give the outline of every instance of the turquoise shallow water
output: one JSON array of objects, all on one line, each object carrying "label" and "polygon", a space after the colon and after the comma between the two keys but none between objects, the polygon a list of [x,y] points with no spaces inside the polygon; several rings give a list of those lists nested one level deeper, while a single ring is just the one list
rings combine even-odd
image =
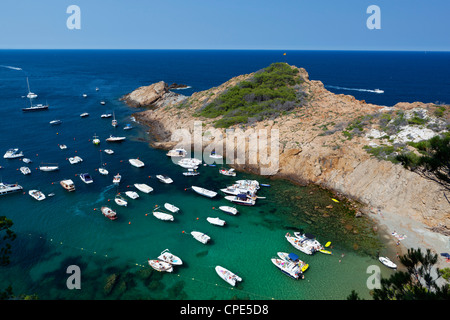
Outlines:
[{"label": "turquoise shallow water", "polygon": [[[132,110],[119,101],[120,96],[142,85],[161,80],[179,82],[176,72],[157,70],[139,68],[140,53],[131,54],[134,65],[115,52],[102,60],[99,53],[77,55],[72,53],[25,53],[21,56],[3,53],[4,64],[23,68],[23,72],[4,68],[0,70],[2,101],[2,131],[1,151],[18,146],[31,161],[32,174],[24,177],[18,170],[23,161],[1,159],[1,175],[4,182],[21,184],[26,192],[37,187],[46,194],[53,192],[55,196],[40,202],[21,192],[0,198],[0,214],[12,219],[17,238],[14,242],[10,265],[2,268],[0,275],[0,290],[11,284],[15,294],[37,294],[40,299],[225,299],[345,299],[354,288],[363,297],[369,298],[367,266],[380,264],[372,255],[380,248],[376,246],[377,236],[359,219],[360,229],[370,231],[357,233],[351,224],[356,220],[348,215],[345,203],[333,204],[329,192],[313,187],[300,187],[284,181],[273,180],[239,172],[238,179],[255,179],[272,186],[260,190],[259,195],[268,198],[259,200],[255,207],[239,207],[240,214],[232,217],[212,208],[229,204],[221,195],[215,199],[204,198],[188,188],[193,184],[217,191],[236,179],[220,175],[217,167],[201,167],[198,177],[184,177],[182,168],[174,165],[163,151],[150,148],[146,128],[134,123],[135,129],[124,131],[123,126],[130,121]],[[332,241],[333,255],[318,254],[309,257],[297,251],[283,238],[286,232],[292,232],[300,228],[315,234],[322,243]],[[278,251],[297,252],[310,266],[303,281],[295,281],[280,272],[270,261]],[[25,74],[30,76],[32,89],[42,99],[49,99],[50,111],[28,114],[22,113]],[[167,247],[185,262],[171,274],[154,273],[147,263],[147,259],[156,258]],[[134,189],[133,183],[147,183],[155,189],[150,195],[139,192],[140,199],[130,200],[128,208],[118,207],[112,200],[116,193]],[[173,223],[161,221],[150,215],[153,208],[167,201],[181,208]],[[214,270],[215,265],[221,265],[240,275],[245,280],[233,289],[218,277]],[[81,290],[68,290],[66,268],[77,264],[81,270]],[[184,80],[198,79],[192,90],[200,90],[217,84],[222,79],[208,80],[188,74]],[[119,218],[115,221],[108,220],[98,210],[104,204],[117,209]],[[190,232],[196,230],[209,234],[213,240],[205,246],[191,237]],[[41,162],[59,163],[59,172],[41,172],[36,169]],[[62,189],[58,182],[69,177],[75,182],[77,190],[70,194]],[[223,228],[211,225],[206,220],[207,216],[223,218],[228,224]],[[120,127],[113,129],[110,119],[100,119],[101,114],[114,111]],[[111,144],[104,141],[111,134],[127,136],[127,140],[120,144]],[[154,178],[158,174],[167,174],[173,178],[174,184],[166,185]],[[79,178],[81,172],[90,172],[95,182],[87,186]],[[144,161],[145,168],[135,168],[128,163],[128,159],[137,157]],[[102,177],[96,170],[103,160],[110,174]],[[118,189],[112,183],[112,176],[119,171],[123,178]],[[82,163],[71,165],[66,159],[76,155],[84,159]],[[116,151],[113,155],[99,154],[106,146]],[[49,126],[49,120],[62,119],[61,126]],[[92,139],[95,134],[101,138],[100,146],[92,145]],[[392,272],[381,266],[382,275],[387,276]],[[67,144],[68,150],[60,150],[57,144]],[[90,112],[89,118],[80,118],[82,112]],[[333,210],[326,211],[325,206],[334,204]],[[107,102],[105,106],[100,105],[101,99]],[[89,94],[85,100],[82,93]]]}]

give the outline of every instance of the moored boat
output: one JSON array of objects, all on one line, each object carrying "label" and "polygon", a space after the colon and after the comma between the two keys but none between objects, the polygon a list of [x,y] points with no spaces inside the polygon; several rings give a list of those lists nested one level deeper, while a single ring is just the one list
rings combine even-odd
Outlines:
[{"label": "moored boat", "polygon": [[196,231],[192,231],[191,234],[196,240],[204,244],[205,244],[210,241],[211,238],[207,235],[203,233]]},{"label": "moored boat", "polygon": [[227,269],[221,266],[216,266],[215,269],[218,275],[224,280],[231,285],[234,286],[236,285],[236,282],[240,282],[243,280],[239,276],[233,273]]},{"label": "moored boat", "polygon": [[62,121],[58,119],[57,120],[53,120],[49,122],[51,125],[57,125],[62,123]]},{"label": "moored boat", "polygon": [[187,151],[186,150],[181,148],[176,148],[178,149],[173,149],[168,151],[166,155],[170,157],[185,157],[187,155]]},{"label": "moored boat", "polygon": [[36,200],[41,201],[45,199],[46,197],[41,191],[33,189],[34,190],[29,190],[29,195],[36,199]]},{"label": "moored boat", "polygon": [[93,144],[95,145],[99,145],[101,142],[99,138],[97,137],[99,136],[94,135],[93,140]]},{"label": "moored boat", "polygon": [[295,263],[299,266],[301,271],[304,272],[308,269],[309,265],[310,264],[307,264],[303,261],[299,259],[298,255],[294,254],[295,253],[277,252],[277,254],[281,259]]},{"label": "moored boat", "polygon": [[31,174],[31,169],[30,171],[29,167],[23,166],[24,167],[20,167],[20,170],[22,174],[26,175]]},{"label": "moored boat", "polygon": [[116,211],[115,211],[108,207],[104,206],[102,206],[101,209],[101,211],[103,215],[111,220],[113,220],[117,219],[117,215]]},{"label": "moored boat", "polygon": [[218,193],[207,189],[196,186],[192,186],[191,188],[197,193],[204,196],[209,197],[207,198],[212,198],[216,196],[217,194]]},{"label": "moored boat", "polygon": [[129,159],[129,163],[134,166],[138,168],[144,167],[145,163],[138,159]]},{"label": "moored boat", "polygon": [[174,181],[171,178],[166,175],[156,175],[156,179],[157,178],[162,182],[168,184],[172,183]]},{"label": "moored boat", "polygon": [[110,154],[110,155],[114,153],[114,151],[110,149],[104,149],[103,151],[108,154]]},{"label": "moored boat", "polygon": [[64,144],[60,144],[59,146],[61,150],[67,149],[67,146]]},{"label": "moored boat", "polygon": [[169,203],[165,203],[164,206],[166,209],[174,213],[178,212],[180,209],[177,207]]},{"label": "moored boat", "polygon": [[211,217],[207,217],[206,220],[211,224],[217,225],[219,226],[223,226],[227,223],[225,221],[220,219],[221,218],[216,217],[216,218]]},{"label": "moored boat", "polygon": [[14,158],[23,157],[23,152],[21,151],[17,148],[12,148],[7,150],[3,157],[6,159],[10,159]]},{"label": "moored boat", "polygon": [[311,255],[313,254],[313,248],[304,240],[300,240],[300,239],[296,237],[292,237],[288,232],[285,236],[288,242],[292,245],[297,249],[301,251],[306,254]]},{"label": "moored boat", "polygon": [[113,177],[113,183],[115,184],[119,184],[121,180],[121,176],[119,173]]},{"label": "moored boat", "polygon": [[187,172],[183,172],[183,175],[186,176],[195,176],[200,174],[199,172],[194,169],[190,168]]},{"label": "moored boat", "polygon": [[171,264],[172,265],[182,265],[183,263],[181,259],[177,256],[173,254],[168,250],[170,249],[165,249],[165,250],[161,252],[160,256],[158,256],[158,260],[159,259]]},{"label": "moored boat", "polygon": [[232,168],[228,170],[224,169],[220,169],[219,172],[220,174],[228,176],[234,176],[232,177],[236,176],[236,173],[233,168]]},{"label": "moored boat", "polygon": [[388,258],[386,257],[379,257],[379,261],[384,265],[390,268],[395,269],[397,268],[397,265]]},{"label": "moored boat", "polygon": [[151,260],[148,260],[149,265],[154,269],[161,272],[163,271],[166,272],[171,272],[173,271],[173,267],[170,263],[160,260],[155,259]]},{"label": "moored boat", "polygon": [[126,191],[125,193],[128,197],[132,199],[136,199],[140,197],[139,196],[137,192],[133,191]]},{"label": "moored boat", "polygon": [[4,195],[16,192],[23,190],[23,187],[17,184],[9,184],[1,182],[0,183],[0,195]]},{"label": "moored boat", "polygon": [[93,180],[89,173],[81,173],[80,175],[80,179],[87,184],[93,183]]},{"label": "moored boat", "polygon": [[42,171],[48,172],[55,171],[59,170],[59,166],[56,164],[43,164],[39,166],[39,169]]},{"label": "moored boat", "polygon": [[236,215],[238,212],[238,210],[236,208],[228,206],[219,206],[219,209],[227,213],[232,215]]},{"label": "moored boat", "polygon": [[138,190],[143,192],[145,193],[149,193],[153,191],[153,188],[145,184],[139,184],[137,183],[133,185],[138,189]]},{"label": "moored boat", "polygon": [[174,217],[171,215],[163,212],[157,211],[153,211],[153,215],[157,218],[161,220],[168,221],[174,221]]},{"label": "moored boat", "polygon": [[127,206],[128,202],[121,196],[118,194],[117,194],[114,199],[117,205],[118,204],[120,206]]},{"label": "moored boat", "polygon": [[125,137],[118,137],[111,135],[110,136],[110,137],[105,140],[108,142],[121,142],[125,140],[127,138]]},{"label": "moored boat", "polygon": [[85,113],[80,114],[80,117],[85,117],[89,116],[89,113],[85,112]]},{"label": "moored boat", "polygon": [[70,179],[65,179],[67,180],[62,180],[60,181],[60,185],[65,189],[70,192],[73,191],[75,191],[75,187],[74,182]]},{"label": "moored boat", "polygon": [[106,168],[100,167],[98,170],[100,174],[104,175],[108,175],[109,174],[108,170],[104,169]]},{"label": "moored boat", "polygon": [[298,280],[301,276],[302,280],[304,277],[298,265],[292,262],[281,259],[276,258],[272,258],[271,260],[274,265],[278,268],[285,274],[292,278]]},{"label": "moored boat", "polygon": [[243,194],[239,194],[235,196],[225,196],[224,198],[227,200],[240,205],[252,206],[256,203],[254,199],[248,197],[247,195]]}]

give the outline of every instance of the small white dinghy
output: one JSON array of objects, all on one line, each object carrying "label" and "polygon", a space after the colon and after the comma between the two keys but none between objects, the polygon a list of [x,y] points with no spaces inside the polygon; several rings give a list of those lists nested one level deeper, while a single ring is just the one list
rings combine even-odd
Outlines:
[{"label": "small white dinghy", "polygon": [[137,192],[133,191],[126,191],[125,193],[128,197],[132,199],[136,199],[140,197],[139,196]]},{"label": "small white dinghy", "polygon": [[182,265],[183,263],[181,259],[177,256],[172,254],[169,250],[170,249],[165,249],[165,250],[161,252],[160,256],[157,258],[171,264],[172,265]]},{"label": "small white dinghy", "polygon": [[207,217],[206,220],[211,224],[217,225],[219,226],[223,226],[227,223],[225,221],[218,218],[219,217],[213,218],[211,217]]},{"label": "small white dinghy", "polygon": [[136,184],[138,183],[134,184],[134,185],[138,190],[143,192],[145,193],[149,193],[153,191],[153,188],[145,184]]},{"label": "small white dinghy", "polygon": [[122,197],[118,194],[115,197],[115,202],[120,206],[127,206],[128,202]]},{"label": "small white dinghy", "polygon": [[31,174],[31,169],[30,171],[29,167],[23,166],[24,167],[20,167],[20,170],[22,174],[26,175]]},{"label": "small white dinghy", "polygon": [[192,231],[191,234],[196,240],[204,244],[206,244],[210,239],[211,238],[207,235],[203,233],[196,231]]},{"label": "small white dinghy", "polygon": [[166,209],[174,213],[178,212],[180,209],[177,207],[169,203],[165,203],[164,205],[165,209]]},{"label": "small white dinghy", "polygon": [[168,272],[172,272],[173,270],[173,268],[171,264],[167,262],[160,260],[154,259],[152,260],[148,260],[149,265],[154,269],[161,272],[163,271]]},{"label": "small white dinghy", "polygon": [[196,186],[192,186],[191,188],[197,193],[204,196],[211,198],[215,197],[217,194],[218,193],[210,190],[209,190]]},{"label": "small white dinghy", "polygon": [[218,208],[226,213],[233,215],[235,215],[239,212],[238,211],[236,208],[228,206],[221,206]]},{"label": "small white dinghy", "polygon": [[138,168],[144,167],[145,166],[144,162],[140,161],[142,160],[136,159],[129,159],[129,163],[134,166]]},{"label": "small white dinghy", "polygon": [[379,261],[386,266],[390,268],[395,269],[397,268],[397,265],[390,260],[389,258],[385,257],[379,257]]},{"label": "small white dinghy", "polygon": [[220,266],[216,266],[215,269],[218,275],[224,280],[230,284],[230,285],[235,286],[237,281],[242,281],[242,278],[241,278],[235,274],[225,268]]},{"label": "small white dinghy", "polygon": [[156,175],[156,179],[157,178],[162,182],[168,184],[172,183],[174,181],[171,178],[165,175]]},{"label": "small white dinghy", "polygon": [[100,174],[104,175],[108,175],[109,174],[108,170],[104,169],[106,168],[100,167],[98,170]]},{"label": "small white dinghy", "polygon": [[158,211],[153,211],[153,215],[157,218],[164,221],[174,221],[174,217],[172,215]]}]

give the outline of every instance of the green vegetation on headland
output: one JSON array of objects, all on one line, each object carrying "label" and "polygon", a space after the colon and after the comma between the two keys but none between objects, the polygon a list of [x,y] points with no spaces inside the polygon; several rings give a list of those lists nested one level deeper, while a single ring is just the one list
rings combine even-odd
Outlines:
[{"label": "green vegetation on headland", "polygon": [[287,63],[273,63],[268,67],[258,72],[250,79],[239,83],[222,94],[212,102],[203,107],[196,115],[211,118],[223,117],[215,122],[215,127],[224,128],[237,124],[259,121],[267,118],[274,117],[291,110],[302,103],[302,99],[305,95],[300,89],[300,85],[303,81],[299,75],[299,69],[290,67]]}]

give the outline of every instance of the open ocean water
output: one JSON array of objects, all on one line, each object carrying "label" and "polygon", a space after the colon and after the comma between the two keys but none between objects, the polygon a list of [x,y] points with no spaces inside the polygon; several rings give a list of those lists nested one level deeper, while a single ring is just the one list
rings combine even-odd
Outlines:
[{"label": "open ocean water", "polygon": [[[369,298],[367,266],[378,265],[386,278],[393,272],[377,262],[376,252],[380,250],[395,259],[395,252],[378,244],[379,236],[370,232],[370,224],[364,234],[351,232],[354,219],[346,214],[345,204],[332,202],[330,193],[315,187],[299,187],[288,182],[239,173],[235,179],[218,174],[219,167],[200,167],[198,177],[183,177],[183,168],[174,165],[165,155],[165,151],[152,149],[145,128],[129,119],[135,111],[118,99],[138,87],[163,80],[170,84],[174,82],[191,86],[178,92],[187,95],[216,86],[235,76],[260,70],[273,62],[283,61],[307,69],[311,79],[321,80],[330,91],[353,95],[370,103],[392,106],[399,101],[450,102],[450,54],[422,52],[338,52],[288,51],[286,57],[279,51],[113,50],[0,50],[0,153],[17,146],[30,160],[31,175],[24,176],[18,170],[24,163],[17,159],[0,159],[0,173],[3,183],[18,183],[24,187],[24,192],[0,197],[0,214],[13,220],[17,239],[12,242],[11,264],[0,271],[0,291],[11,285],[15,294],[37,294],[40,299],[281,299],[345,299],[354,288],[363,298]],[[257,195],[264,196],[254,207],[240,207],[238,216],[230,216],[213,208],[231,204],[221,195],[215,199],[205,198],[186,188],[196,184],[217,191],[236,179],[258,179],[272,187],[262,187]],[[284,234],[300,229],[315,234],[322,243],[331,241],[333,254],[308,256],[295,250],[285,239]],[[296,281],[281,273],[270,261],[278,251],[293,252],[310,265],[303,280]],[[153,272],[146,260],[156,258],[166,247],[185,262],[171,274]],[[139,192],[141,198],[128,201],[128,207],[118,207],[113,201],[116,193],[134,189],[133,183],[146,183],[155,189],[150,195]],[[151,214],[154,207],[170,202],[182,209],[173,222],[160,221]],[[35,102],[50,103],[50,111],[23,113],[20,108],[28,106],[26,76],[38,97]],[[220,264],[241,276],[243,281],[234,289],[218,277],[213,268]],[[81,290],[68,290],[66,268],[77,264],[81,269]],[[110,221],[98,211],[103,204],[118,210],[118,220]],[[204,246],[189,234],[193,229],[211,235],[212,242]],[[29,189],[38,189],[53,196],[39,202],[27,195]],[[59,180],[71,178],[75,182],[76,191],[70,194],[60,187]],[[36,169],[41,162],[60,164],[58,172],[42,172]],[[205,219],[209,216],[226,220],[226,227],[211,226]],[[111,134],[128,137],[121,145],[104,141]],[[101,119],[100,114],[114,112],[120,126],[111,127],[111,119]],[[167,174],[175,181],[166,186],[154,177],[158,174]],[[94,184],[84,184],[78,176],[87,171],[94,177]],[[145,164],[144,168],[131,167],[127,159],[139,157]],[[331,204],[335,207],[330,218],[317,209]],[[104,177],[96,171],[103,160],[110,174]],[[84,159],[82,163],[71,165],[67,159],[76,155]],[[115,173],[123,175],[118,188],[111,183]],[[95,134],[102,140],[100,146],[93,145],[92,139]],[[114,155],[100,154],[104,148],[114,149]],[[52,127],[48,121],[60,119],[63,123]],[[122,130],[128,122],[135,126],[131,131]],[[67,144],[67,150],[60,150],[58,144]],[[383,94],[373,93],[374,88],[384,90]],[[82,112],[88,112],[90,117],[80,118]]]}]

